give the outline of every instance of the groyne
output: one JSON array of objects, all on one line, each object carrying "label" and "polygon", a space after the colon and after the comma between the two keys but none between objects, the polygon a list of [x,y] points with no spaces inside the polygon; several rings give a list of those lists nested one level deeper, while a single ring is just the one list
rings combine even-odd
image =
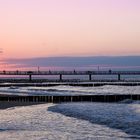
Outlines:
[{"label": "groyne", "polygon": [[15,102],[34,102],[38,103],[36,102],[42,103],[40,102],[45,103],[55,103],[72,102],[111,102],[109,103],[114,102],[118,102],[129,99],[132,100],[140,100],[140,94],[134,95],[86,95],[70,96],[25,96],[9,95],[0,95],[0,101]]}]

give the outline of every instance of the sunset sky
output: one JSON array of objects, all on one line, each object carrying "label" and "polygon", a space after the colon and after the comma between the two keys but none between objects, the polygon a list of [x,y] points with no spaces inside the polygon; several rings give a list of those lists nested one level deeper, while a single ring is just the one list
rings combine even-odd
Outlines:
[{"label": "sunset sky", "polygon": [[1,58],[21,58],[44,57],[67,56],[96,56],[129,55],[140,55],[140,0],[0,0],[0,44]]}]

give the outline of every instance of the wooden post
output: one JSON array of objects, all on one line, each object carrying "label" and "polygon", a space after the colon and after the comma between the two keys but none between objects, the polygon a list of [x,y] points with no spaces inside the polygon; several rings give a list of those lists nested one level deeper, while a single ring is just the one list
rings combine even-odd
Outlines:
[{"label": "wooden post", "polygon": [[62,81],[62,74],[60,74],[60,81]]},{"label": "wooden post", "polygon": [[33,75],[29,74],[29,81],[32,81],[32,76]]},{"label": "wooden post", "polygon": [[119,73],[118,75],[118,81],[122,80],[121,79],[121,75]]},{"label": "wooden post", "polygon": [[90,73],[89,75],[89,81],[93,80],[92,79],[92,75]]}]

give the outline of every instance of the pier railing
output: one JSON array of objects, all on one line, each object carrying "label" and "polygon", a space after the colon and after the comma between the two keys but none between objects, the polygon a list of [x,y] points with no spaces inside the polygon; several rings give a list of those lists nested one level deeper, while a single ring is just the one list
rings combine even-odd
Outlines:
[{"label": "pier railing", "polygon": [[88,75],[89,77],[89,81],[93,80],[92,79],[92,75],[116,75],[118,76],[118,80],[121,80],[121,75],[140,75],[140,71],[115,71],[111,70],[105,71],[74,71],[76,70],[72,71],[49,71],[51,70],[47,71],[17,71],[19,70],[15,71],[8,71],[2,70],[4,71],[0,71],[0,75],[29,75],[29,79],[31,82],[32,78],[32,75],[58,75],[61,77],[59,78],[61,82],[63,78],[62,76],[65,75]]},{"label": "pier railing", "polygon": [[61,75],[59,74],[68,75],[86,75],[90,74],[95,75],[115,75],[119,74],[126,75],[140,75],[140,71],[0,71],[0,75],[30,75],[28,74],[37,75]]}]

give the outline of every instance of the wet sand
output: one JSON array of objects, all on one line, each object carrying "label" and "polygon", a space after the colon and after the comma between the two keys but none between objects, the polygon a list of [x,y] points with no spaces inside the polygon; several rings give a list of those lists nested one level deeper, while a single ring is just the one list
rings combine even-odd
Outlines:
[{"label": "wet sand", "polygon": [[33,105],[42,104],[44,103],[40,103],[38,102],[39,103],[31,102],[19,102],[11,101],[13,102],[9,101],[11,102],[5,101],[0,101],[0,109],[5,109],[13,107],[22,106],[29,106]]}]

